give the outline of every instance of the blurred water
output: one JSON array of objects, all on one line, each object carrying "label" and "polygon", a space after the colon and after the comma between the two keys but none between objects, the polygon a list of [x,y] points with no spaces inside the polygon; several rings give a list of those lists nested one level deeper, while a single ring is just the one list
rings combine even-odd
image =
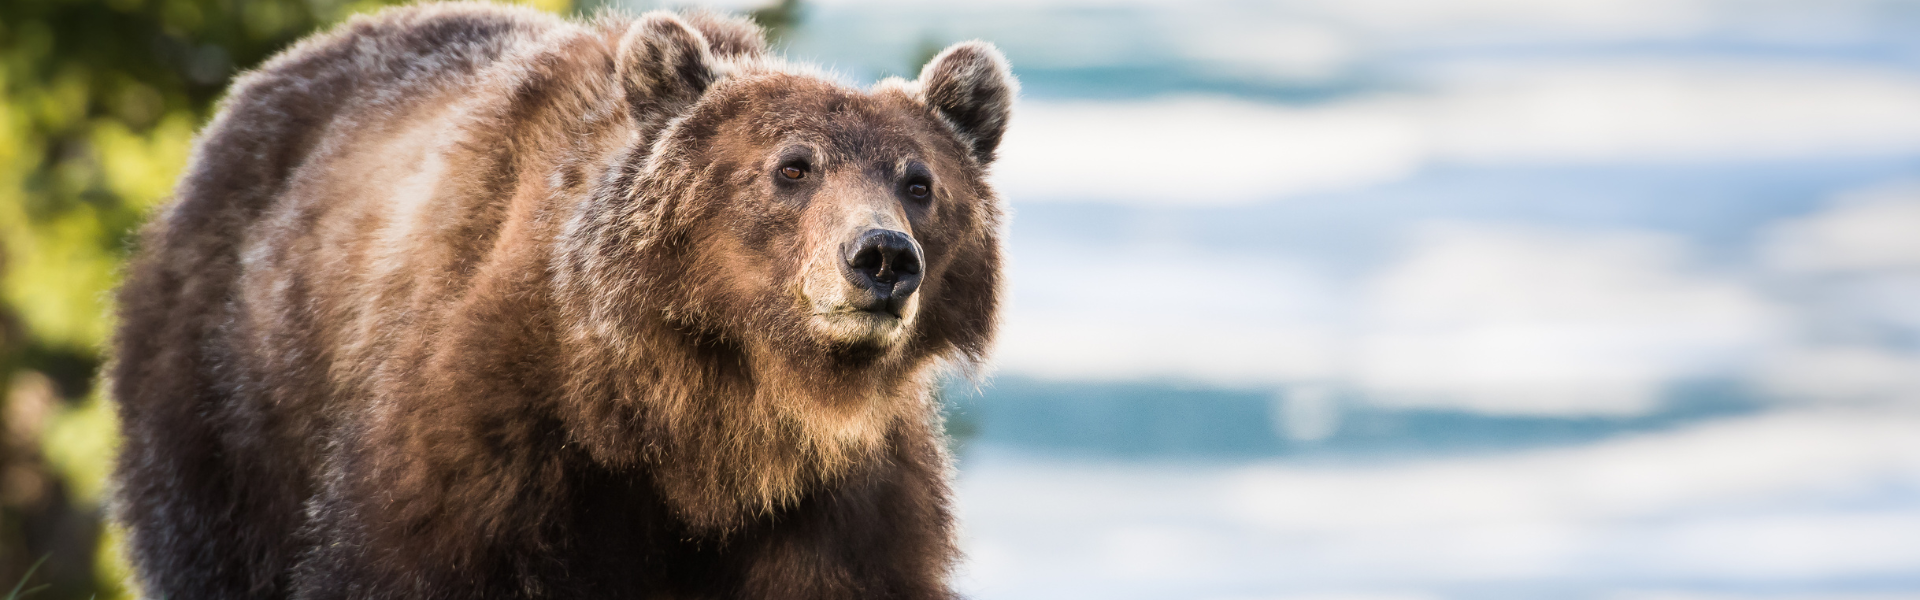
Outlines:
[{"label": "blurred water", "polygon": [[1729,381],[1703,381],[1678,384],[1668,391],[1663,411],[1620,417],[1501,416],[1454,410],[1384,408],[1368,404],[1348,390],[1316,385],[1276,391],[1148,382],[1058,382],[1006,375],[981,394],[952,393],[948,418],[966,432],[962,468],[972,470],[973,449],[996,457],[1011,453],[1080,461],[1169,461],[1228,463],[1282,459],[1295,463],[1339,465],[1383,463],[1406,457],[1465,457],[1585,444],[1625,435],[1664,432],[1715,420],[1758,413],[1765,408]]},{"label": "blurred water", "polygon": [[1845,412],[1743,416],[1700,426],[1551,449],[1359,464],[1264,461],[1126,462],[1037,458],[1014,450],[980,448],[970,455],[958,484],[969,560],[961,580],[964,589],[981,598],[1639,598],[1881,598],[1911,597],[1920,582],[1920,443],[1912,434],[1920,422]]},{"label": "blurred water", "polygon": [[1040,2],[815,2],[784,46],[793,57],[821,62],[856,84],[917,71],[917,63],[948,42],[983,37],[1005,48],[1026,90],[994,177],[1016,214],[1009,232],[1011,294],[995,375],[983,389],[950,389],[950,427],[960,433],[958,493],[968,554],[960,585],[973,598],[1572,598],[1577,599],[1920,598],[1920,184],[1920,4],[1890,0],[1511,0],[1199,2],[1053,0]]}]

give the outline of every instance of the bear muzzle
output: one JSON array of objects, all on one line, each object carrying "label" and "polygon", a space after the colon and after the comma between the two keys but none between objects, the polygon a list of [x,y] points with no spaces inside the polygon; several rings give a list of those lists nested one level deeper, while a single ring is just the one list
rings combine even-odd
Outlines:
[{"label": "bear muzzle", "polygon": [[849,299],[854,309],[875,313],[884,313],[896,318],[903,317],[909,301],[918,288],[922,278],[923,252],[919,244],[907,233],[887,229],[868,229],[841,246],[840,273],[855,290]]}]

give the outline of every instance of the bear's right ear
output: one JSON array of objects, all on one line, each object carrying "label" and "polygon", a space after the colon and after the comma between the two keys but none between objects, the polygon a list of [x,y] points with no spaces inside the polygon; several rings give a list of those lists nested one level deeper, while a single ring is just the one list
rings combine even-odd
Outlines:
[{"label": "bear's right ear", "polygon": [[718,76],[708,42],[700,32],[672,13],[656,11],[643,15],[630,26],[619,43],[617,73],[622,83],[631,114],[644,131],[657,129],[697,101]]}]

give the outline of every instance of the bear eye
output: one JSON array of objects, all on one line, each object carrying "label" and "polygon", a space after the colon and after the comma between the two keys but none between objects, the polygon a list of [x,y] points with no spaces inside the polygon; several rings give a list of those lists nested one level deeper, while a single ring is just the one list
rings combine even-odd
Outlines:
[{"label": "bear eye", "polygon": [[780,176],[790,180],[802,180],[807,174],[807,169],[803,166],[791,165],[783,166],[779,169]]},{"label": "bear eye", "polygon": [[908,162],[904,170],[903,187],[899,189],[908,197],[916,201],[926,201],[930,199],[932,190],[932,173],[924,163],[915,160]]}]

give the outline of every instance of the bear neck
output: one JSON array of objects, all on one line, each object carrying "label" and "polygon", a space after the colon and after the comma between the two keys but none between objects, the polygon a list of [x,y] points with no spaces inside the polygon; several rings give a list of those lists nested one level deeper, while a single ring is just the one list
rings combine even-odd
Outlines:
[{"label": "bear neck", "polygon": [[930,397],[932,361],[875,361],[852,369],[825,356],[794,357],[767,344],[739,341],[674,323],[663,308],[638,307],[616,339],[574,329],[572,354],[575,365],[561,407],[573,439],[600,463],[616,470],[645,470],[675,514],[695,530],[725,532],[792,505],[812,493],[828,490],[883,464],[903,435],[928,436],[937,413]]}]

